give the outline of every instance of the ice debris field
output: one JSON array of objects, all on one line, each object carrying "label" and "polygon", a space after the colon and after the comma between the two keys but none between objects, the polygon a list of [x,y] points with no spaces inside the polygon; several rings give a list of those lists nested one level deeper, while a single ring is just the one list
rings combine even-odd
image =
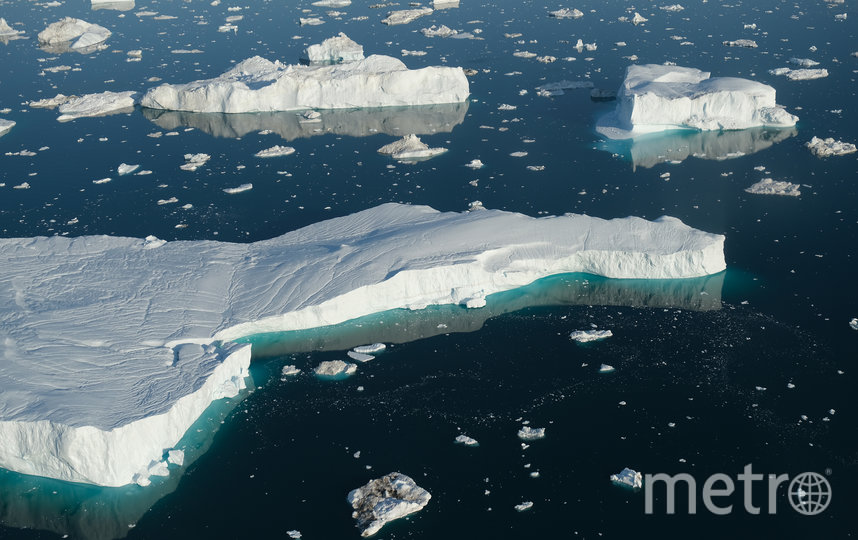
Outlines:
[{"label": "ice debris field", "polygon": [[[101,236],[0,239],[0,259],[5,270],[0,279],[2,356],[7,360],[0,376],[0,419],[0,466],[17,471],[67,480],[113,486],[145,481],[192,423],[213,400],[234,395],[242,388],[250,360],[250,345],[232,345],[231,340],[260,333],[318,327],[396,308],[419,309],[435,304],[466,304],[556,273],[585,272],[612,278],[672,279],[708,275],[724,270],[724,236],[700,232],[668,216],[652,222],[636,218],[605,220],[579,215],[539,218],[492,210],[452,213],[390,203],[346,217],[329,220],[265,241],[239,245],[209,241],[175,242]],[[326,365],[318,373],[334,376],[354,368],[347,365]]]}]

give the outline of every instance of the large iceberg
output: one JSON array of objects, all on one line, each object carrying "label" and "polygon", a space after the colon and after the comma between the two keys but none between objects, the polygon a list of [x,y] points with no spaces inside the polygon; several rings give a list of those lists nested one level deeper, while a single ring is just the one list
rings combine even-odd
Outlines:
[{"label": "large iceberg", "polygon": [[256,56],[242,62],[218,77],[179,85],[164,84],[146,92],[141,101],[143,107],[183,111],[237,113],[252,112],[424,105],[462,102],[468,98],[469,85],[463,70],[457,67],[427,67],[410,71],[400,59],[379,55],[372,55],[362,60],[339,64],[318,66],[286,65]]},{"label": "large iceberg", "polygon": [[731,130],[755,127],[793,127],[798,119],[776,104],[775,98],[776,92],[771,86],[745,79],[730,77],[710,77],[710,73],[692,68],[650,64],[646,65],[632,65],[627,68],[625,78],[618,92],[616,109],[598,121],[597,132],[611,139],[624,139],[647,133],[679,129],[712,130]]},{"label": "large iceberg", "polygon": [[320,44],[314,44],[309,46],[305,51],[305,55],[308,61],[312,63],[336,63],[360,61],[364,59],[363,47],[349,38],[345,33],[340,32],[337,36],[325,40]]},{"label": "large iceberg", "polygon": [[250,345],[237,345],[234,340],[254,334],[316,328],[391,309],[455,303],[515,288],[553,274],[584,272],[614,278],[662,279],[704,276],[724,270],[724,236],[698,231],[669,216],[651,222],[635,217],[607,220],[578,215],[537,218],[501,211],[442,213],[427,207],[391,203],[300,229],[269,240],[246,244],[205,241],[165,241],[102,236],[0,239],[0,405],[0,466],[23,473],[108,486],[143,483],[212,400],[239,394],[250,362]]}]

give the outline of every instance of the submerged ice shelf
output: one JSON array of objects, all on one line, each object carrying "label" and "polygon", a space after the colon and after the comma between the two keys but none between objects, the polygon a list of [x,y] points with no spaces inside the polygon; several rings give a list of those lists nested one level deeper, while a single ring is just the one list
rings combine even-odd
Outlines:
[{"label": "submerged ice shelf", "polygon": [[611,139],[627,139],[648,133],[678,129],[711,130],[732,130],[756,127],[792,127],[799,119],[776,104],[774,87],[750,80],[731,77],[711,77],[709,73],[694,68],[649,64],[629,66],[617,95],[617,108],[598,121],[597,132]]},{"label": "submerged ice shelf", "polygon": [[199,241],[170,242],[101,236],[0,239],[0,353],[5,359],[0,375],[0,467],[65,480],[115,486],[142,480],[212,401],[239,393],[250,361],[250,346],[232,343],[236,339],[257,334],[328,326],[373,313],[399,308],[417,309],[436,304],[455,304],[522,286],[549,275],[582,271],[611,278],[665,279],[704,276],[724,270],[723,236],[695,230],[668,216],[651,222],[635,217],[607,220],[580,215],[540,218],[493,210],[445,214],[423,206],[388,204],[316,224],[269,240],[246,244]]}]

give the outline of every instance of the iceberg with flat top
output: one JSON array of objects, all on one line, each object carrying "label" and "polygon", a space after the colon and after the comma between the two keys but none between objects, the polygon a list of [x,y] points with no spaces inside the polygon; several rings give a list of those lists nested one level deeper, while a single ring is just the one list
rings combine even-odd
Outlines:
[{"label": "iceberg with flat top", "polygon": [[181,111],[234,113],[320,109],[333,109],[425,105],[463,102],[469,95],[469,84],[461,67],[427,67],[410,71],[400,59],[381,55],[372,55],[362,60],[331,65],[286,65],[256,56],[243,61],[216,78],[181,84],[163,84],[147,91],[140,102],[143,107]]},{"label": "iceberg with flat top", "polygon": [[677,129],[708,130],[733,130],[757,127],[792,127],[799,120],[775,102],[776,90],[772,87],[755,81],[731,77],[711,77],[709,73],[694,68],[650,64],[629,66],[617,95],[617,108],[599,120],[596,130],[609,139],[628,139],[643,134]]},{"label": "iceberg with flat top", "polygon": [[214,400],[239,395],[248,372],[251,345],[235,343],[241,338],[264,333],[318,328],[393,309],[460,304],[465,300],[517,288],[549,275],[583,272],[614,278],[667,279],[698,277],[720,272],[725,269],[724,236],[696,230],[669,216],[650,221],[635,217],[607,220],[577,214],[538,218],[496,210],[442,213],[428,207],[389,203],[354,214],[314,224],[269,240],[243,244],[208,241],[171,241],[104,236],[11,238],[0,239],[0,377],[0,468],[69,481],[114,486],[145,482],[153,468]]}]

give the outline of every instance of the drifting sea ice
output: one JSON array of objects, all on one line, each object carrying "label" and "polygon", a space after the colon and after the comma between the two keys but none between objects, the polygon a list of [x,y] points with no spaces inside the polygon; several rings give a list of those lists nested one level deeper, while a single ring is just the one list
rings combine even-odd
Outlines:
[{"label": "drifting sea ice", "polygon": [[174,464],[178,466],[183,466],[185,457],[184,451],[178,449],[168,450],[168,457],[167,459],[168,463]]},{"label": "drifting sea ice", "polygon": [[66,45],[69,50],[88,50],[92,47],[100,44],[110,37],[111,33],[107,28],[75,18],[67,17],[61,20],[51,24],[38,34],[38,39],[40,43],[46,46],[60,47],[60,52]]},{"label": "drifting sea ice", "polygon": [[79,96],[69,96],[59,93],[54,98],[46,98],[35,101],[31,101],[27,104],[33,108],[42,108],[53,109],[69,101],[69,100],[77,98]]},{"label": "drifting sea ice", "polygon": [[784,76],[793,81],[802,81],[811,80],[828,77],[829,74],[826,68],[810,69],[805,68],[799,69],[793,69],[785,67],[768,70],[769,73],[776,76]]},{"label": "drifting sea ice", "polygon": [[745,189],[746,192],[754,194],[770,195],[793,196],[801,196],[800,185],[784,181],[775,181],[770,178],[765,178]]},{"label": "drifting sea ice", "polygon": [[0,119],[0,136],[2,136],[9,132],[16,124],[16,122],[10,120],[4,119]]},{"label": "drifting sea ice", "polygon": [[370,354],[361,353],[353,351],[348,351],[347,356],[352,359],[361,362],[367,362],[372,360],[376,357]]},{"label": "drifting sea ice", "polygon": [[433,9],[425,7],[419,7],[421,8],[393,11],[389,12],[387,17],[381,20],[382,23],[388,25],[398,25],[407,24],[419,18],[433,13]]},{"label": "drifting sea ice", "polygon": [[376,343],[372,344],[354,347],[353,350],[354,352],[362,354],[369,354],[380,353],[386,349],[386,345],[383,343]]},{"label": "drifting sea ice", "polygon": [[287,146],[274,145],[276,146],[261,150],[255,154],[255,157],[262,158],[269,158],[274,157],[287,156],[295,153],[295,148]]},{"label": "drifting sea ice", "polygon": [[441,147],[431,148],[420,140],[415,134],[411,134],[405,136],[401,139],[388,144],[378,149],[378,153],[388,155],[397,160],[420,159],[426,159],[434,157],[447,151],[447,149]]},{"label": "drifting sea ice", "polygon": [[211,156],[207,154],[203,153],[199,153],[195,154],[185,154],[184,157],[186,163],[180,166],[180,170],[191,171],[196,171],[199,167],[203,165],[210,160]]},{"label": "drifting sea ice", "polygon": [[366,537],[374,535],[387,523],[422,510],[428,503],[432,495],[426,490],[418,486],[413,479],[399,472],[394,472],[380,478],[372,480],[363,486],[351,491],[346,498],[354,509],[352,516],[356,521],[362,537]]},{"label": "drifting sea ice", "polygon": [[426,37],[432,38],[435,37],[439,37],[443,38],[450,37],[457,35],[458,31],[450,28],[445,25],[436,26],[436,25],[429,26],[431,27],[421,29],[421,33]]},{"label": "drifting sea ice", "polygon": [[301,369],[298,368],[294,365],[284,365],[281,371],[281,376],[282,378],[295,376],[301,373]]},{"label": "drifting sea ice", "polygon": [[333,360],[331,361],[322,361],[314,370],[315,374],[320,377],[338,379],[348,377],[355,373],[358,365],[340,360]]},{"label": "drifting sea ice", "polygon": [[613,336],[612,331],[610,330],[580,330],[571,332],[569,338],[577,342],[582,343],[605,339]]},{"label": "drifting sea ice", "polygon": [[633,470],[625,467],[620,473],[611,475],[610,480],[615,484],[628,487],[635,489],[642,487],[642,474]]},{"label": "drifting sea ice", "polygon": [[518,512],[522,512],[528,510],[529,510],[533,507],[534,503],[531,501],[525,501],[521,503],[514,506],[514,509]]},{"label": "drifting sea ice", "polygon": [[849,322],[849,326],[854,330],[858,331],[858,318],[854,318]]},{"label": "drifting sea ice", "polygon": [[0,38],[7,39],[23,34],[23,31],[16,30],[10,26],[4,18],[0,17]]},{"label": "drifting sea ice", "polygon": [[474,159],[469,162],[470,163],[465,164],[465,166],[476,170],[484,167],[484,163],[480,160],[478,159]]},{"label": "drifting sea ice", "polygon": [[734,47],[749,48],[758,48],[758,44],[753,40],[745,39],[732,40],[734,41],[726,40],[721,43],[726,46]]},{"label": "drifting sea ice", "polygon": [[549,16],[559,19],[577,19],[583,17],[584,13],[577,9],[563,8],[554,11],[549,12]]},{"label": "drifting sea ice", "polygon": [[122,163],[117,167],[117,174],[121,175],[125,175],[130,174],[138,170],[140,166],[139,164],[132,164],[134,165]]},{"label": "drifting sea ice", "polygon": [[845,155],[856,152],[856,145],[842,141],[838,141],[832,138],[827,138],[823,139],[815,136],[804,145],[810,149],[812,153],[818,157],[825,157]]},{"label": "drifting sea ice", "polygon": [[116,92],[106,91],[101,93],[90,94],[74,97],[59,106],[60,115],[56,120],[64,122],[84,117],[95,117],[131,111],[138,101],[139,93],[132,91]]},{"label": "drifting sea ice", "polygon": [[229,194],[236,194],[247,191],[253,189],[253,183],[246,183],[236,187],[226,188],[222,189],[223,192]]},{"label": "drifting sea ice", "polygon": [[460,434],[455,438],[454,442],[466,446],[473,446],[471,447],[480,446],[477,440],[466,435]]},{"label": "drifting sea ice", "polygon": [[311,5],[318,7],[337,8],[347,7],[351,5],[351,0],[318,0],[311,3]]},{"label": "drifting sea ice", "polygon": [[599,369],[599,373],[613,373],[616,369],[612,366],[607,364],[601,364]]},{"label": "drifting sea ice", "polygon": [[523,426],[518,432],[517,434],[520,439],[526,441],[531,441],[541,439],[545,437],[545,428],[533,428],[529,426]]}]

